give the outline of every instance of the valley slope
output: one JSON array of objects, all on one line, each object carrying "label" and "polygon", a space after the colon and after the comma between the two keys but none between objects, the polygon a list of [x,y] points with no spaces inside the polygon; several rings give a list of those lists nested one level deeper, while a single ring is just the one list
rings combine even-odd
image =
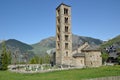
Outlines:
[{"label": "valley slope", "polygon": [[[35,44],[30,45],[14,39],[10,39],[5,41],[6,43],[7,48],[9,48],[12,52],[16,52],[14,51],[19,50],[19,55],[25,55],[23,54],[28,53],[32,56],[38,54],[36,55],[44,56],[45,55],[47,50],[55,48],[56,44],[55,45],[56,41],[55,43],[56,38],[54,37],[51,37],[44,39],[39,42]],[[80,36],[76,35],[72,35],[72,41],[73,49],[77,48],[78,45],[82,45],[83,43],[87,42],[91,45],[99,45],[103,43],[103,41],[101,40],[89,37]],[[2,44],[0,42],[0,51],[1,49]]]}]

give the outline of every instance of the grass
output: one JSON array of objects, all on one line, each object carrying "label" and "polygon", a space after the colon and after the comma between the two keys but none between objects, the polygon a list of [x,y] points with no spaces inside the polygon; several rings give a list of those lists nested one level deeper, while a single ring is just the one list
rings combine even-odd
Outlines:
[{"label": "grass", "polygon": [[120,66],[103,66],[105,67],[93,68],[80,69],[68,70],[62,71],[58,71],[43,73],[27,74],[13,73],[14,72],[4,71],[0,71],[0,80],[78,80],[90,78],[104,77],[109,76],[120,76]]}]

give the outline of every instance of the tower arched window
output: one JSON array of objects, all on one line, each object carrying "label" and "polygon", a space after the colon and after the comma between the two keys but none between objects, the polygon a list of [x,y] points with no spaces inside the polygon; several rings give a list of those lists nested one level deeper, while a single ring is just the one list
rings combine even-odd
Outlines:
[{"label": "tower arched window", "polygon": [[64,14],[67,15],[68,15],[68,9],[66,8],[64,8]]},{"label": "tower arched window", "polygon": [[67,25],[68,22],[68,17],[65,17],[64,20]]},{"label": "tower arched window", "polygon": [[60,35],[58,33],[58,39],[60,42]]},{"label": "tower arched window", "polygon": [[65,32],[68,32],[68,26],[65,26]]},{"label": "tower arched window", "polygon": [[60,26],[56,27],[58,28],[58,32],[60,32]]},{"label": "tower arched window", "polygon": [[68,56],[68,51],[66,51],[66,56]]},{"label": "tower arched window", "polygon": [[59,16],[60,13],[60,9],[59,8],[57,12]]},{"label": "tower arched window", "polygon": [[57,22],[60,23],[60,18],[59,19],[58,17]]},{"label": "tower arched window", "polygon": [[65,49],[68,49],[68,43],[65,43]]},{"label": "tower arched window", "polygon": [[60,44],[58,42],[58,49],[60,49]]},{"label": "tower arched window", "polygon": [[65,41],[68,41],[68,35],[65,35]]}]

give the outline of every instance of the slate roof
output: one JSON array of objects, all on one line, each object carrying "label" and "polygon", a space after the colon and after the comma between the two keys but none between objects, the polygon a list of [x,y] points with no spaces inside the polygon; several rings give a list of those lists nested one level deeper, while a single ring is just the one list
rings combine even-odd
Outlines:
[{"label": "slate roof", "polygon": [[99,46],[93,45],[91,45],[83,49],[81,50],[83,51],[100,51],[100,50]]},{"label": "slate roof", "polygon": [[76,53],[72,55],[74,56],[72,57],[85,57],[85,54],[83,53]]},{"label": "slate roof", "polygon": [[66,5],[64,6],[72,7],[63,3],[62,3],[56,8],[56,10],[62,5]]}]

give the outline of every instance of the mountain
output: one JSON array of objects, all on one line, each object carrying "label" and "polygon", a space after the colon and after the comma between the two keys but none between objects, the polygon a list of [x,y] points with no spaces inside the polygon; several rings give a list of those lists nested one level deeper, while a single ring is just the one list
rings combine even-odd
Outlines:
[{"label": "mountain", "polygon": [[[7,47],[12,50],[14,49],[18,49],[23,53],[29,50],[32,50],[33,48],[33,47],[27,44],[14,39],[10,39],[5,41]],[[0,42],[0,50],[2,46],[2,45]]]},{"label": "mountain", "polygon": [[103,41],[102,40],[89,37],[81,36],[76,35],[72,35],[72,43],[73,41],[72,45],[73,49],[76,49],[77,47],[82,45],[86,42],[87,42],[91,45],[99,45],[103,43]]},{"label": "mountain", "polygon": [[[24,56],[25,56],[26,53],[29,57],[35,56],[33,55],[36,54],[42,56],[46,54],[48,50],[55,48],[56,44],[55,45],[56,38],[54,37],[50,37],[45,39],[44,39],[37,43],[32,45],[29,45],[20,41],[14,39],[10,39],[5,41],[7,48],[8,48],[13,52],[11,53],[15,53],[17,50],[19,53],[19,55]],[[87,42],[92,45],[99,45],[103,43],[103,41],[101,40],[89,37],[80,36],[76,35],[72,35],[72,40],[73,44],[72,42],[73,48],[74,49],[76,49],[78,46],[79,44],[79,46],[86,42]],[[2,45],[0,42],[0,50]]]},{"label": "mountain", "polygon": [[4,42],[2,41],[4,40],[0,40],[0,43]]},{"label": "mountain", "polygon": [[[56,38],[54,37],[50,37],[45,39],[44,39],[37,43],[32,45],[27,44],[20,41],[14,39],[10,39],[5,41],[7,48],[11,50],[13,55],[15,53],[17,52],[15,51],[18,51],[18,55],[17,55],[18,57],[22,56],[23,58],[27,55],[29,59],[36,55],[36,54],[42,56],[43,56],[52,49],[55,48],[56,44],[55,45]],[[120,52],[120,35],[119,35],[114,38],[110,40],[105,42],[101,40],[89,37],[80,36],[76,35],[72,35],[72,43],[73,49],[75,49],[79,46],[85,43],[86,42],[87,42],[91,45],[100,45],[101,47],[101,49],[105,49],[107,47],[114,46],[114,48],[118,49],[116,50]],[[2,48],[2,46],[1,42],[2,42],[1,40],[0,43],[0,52]]]},{"label": "mountain", "polygon": [[39,42],[30,46],[34,47],[33,48],[33,50],[32,51],[36,54],[38,54],[42,56],[46,53],[46,51],[50,49],[55,48],[55,37],[51,37],[44,39]]},{"label": "mountain", "polygon": [[101,49],[108,48],[106,47],[114,46],[119,52],[120,50],[120,35],[119,35],[114,38],[105,42],[101,45]]},{"label": "mountain", "polygon": [[[33,47],[27,44],[14,39],[8,39],[10,40],[6,40],[5,42],[7,49],[9,49],[11,52],[13,58],[15,55],[18,57],[18,60],[25,58],[27,55],[28,59],[29,59],[33,57],[34,56],[34,52],[30,51],[34,48]],[[2,48],[2,43],[0,43],[0,53]]]},{"label": "mountain", "polygon": [[[53,37],[49,37],[49,38],[44,39],[37,43],[32,45],[33,49],[33,52],[36,54],[40,54],[41,55],[46,53],[46,51],[51,49],[55,48],[56,45],[54,44],[56,43],[55,40],[57,38]],[[103,41],[101,40],[89,37],[80,36],[76,35],[72,35],[72,40],[73,44],[72,42],[73,48],[73,49],[77,48],[78,44],[80,46],[81,45],[86,42],[87,42],[92,45],[99,45],[103,43]]]},{"label": "mountain", "polygon": [[[56,44],[55,45],[56,41],[56,38],[54,37],[50,37],[45,39],[44,39],[37,43],[32,45],[27,44],[20,41],[14,39],[10,39],[5,41],[7,49],[9,49],[11,51],[13,59],[12,57],[12,63],[14,63],[14,61],[23,62],[25,62],[25,60],[30,60],[33,56],[37,55],[40,56],[45,56],[43,55],[47,54],[48,51],[54,48],[55,48]],[[72,35],[73,49],[77,48],[78,45],[81,45],[85,42],[87,42],[92,45],[99,45],[103,43],[104,42],[98,39],[96,39],[89,37],[80,36],[76,35]],[[1,54],[2,45],[2,41],[0,41],[1,42],[0,45],[0,52]],[[16,60],[15,56],[16,54],[17,58]],[[27,59],[26,58],[27,56]]]}]

